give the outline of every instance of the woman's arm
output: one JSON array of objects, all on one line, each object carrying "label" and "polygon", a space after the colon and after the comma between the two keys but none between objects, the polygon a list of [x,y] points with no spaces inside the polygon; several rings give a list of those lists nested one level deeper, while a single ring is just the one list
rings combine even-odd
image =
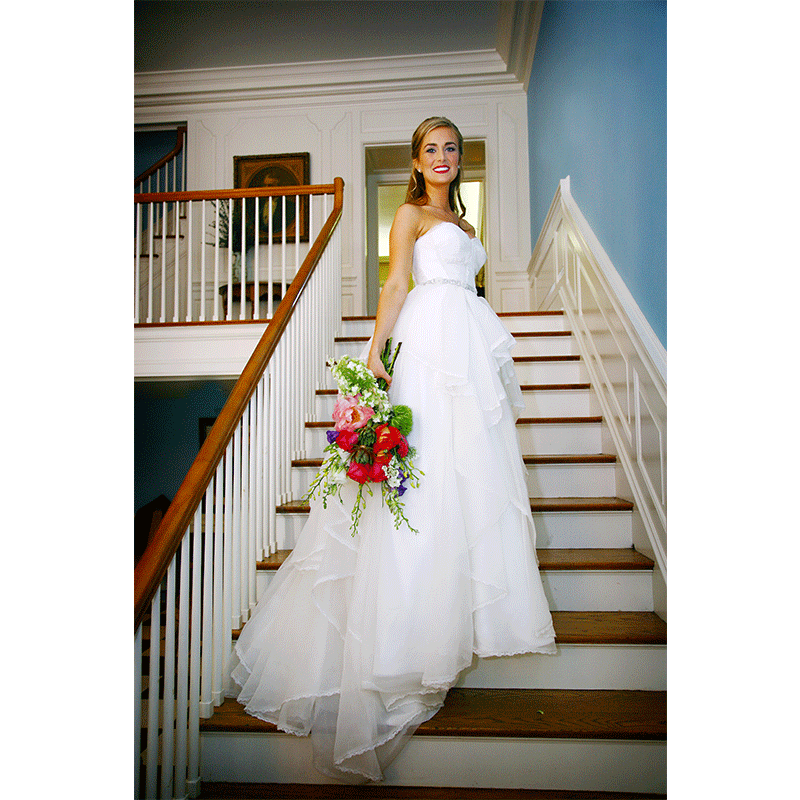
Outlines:
[{"label": "woman's arm", "polygon": [[403,204],[396,213],[390,233],[390,252],[389,273],[380,294],[372,343],[367,362],[367,366],[377,378],[383,378],[390,386],[391,378],[387,373],[380,359],[381,354],[407,297],[412,265],[414,244],[418,236],[421,219],[421,210],[418,206]]}]

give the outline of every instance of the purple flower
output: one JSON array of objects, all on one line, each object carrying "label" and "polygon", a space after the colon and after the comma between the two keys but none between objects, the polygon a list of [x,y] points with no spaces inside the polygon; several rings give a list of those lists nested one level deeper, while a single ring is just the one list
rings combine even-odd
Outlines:
[{"label": "purple flower", "polygon": [[331,444],[335,442],[339,435],[339,431],[335,430],[328,430],[326,434],[328,443]]}]

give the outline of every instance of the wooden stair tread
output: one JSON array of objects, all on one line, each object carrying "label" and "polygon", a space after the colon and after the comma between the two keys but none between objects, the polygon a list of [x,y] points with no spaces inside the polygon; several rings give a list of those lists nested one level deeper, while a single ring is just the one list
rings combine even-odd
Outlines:
[{"label": "wooden stair tread", "polygon": [[[522,384],[520,388],[524,392],[549,391],[584,391],[590,389],[591,383],[566,383],[562,384]],[[336,388],[316,389],[316,394],[320,396],[334,396],[338,393]]]},{"label": "wooden stair tread", "polygon": [[[667,645],[667,626],[665,621],[652,612],[625,612],[621,611],[609,612],[587,611],[551,611],[557,645],[632,645],[663,646]],[[238,639],[241,629],[237,629],[232,632],[234,640]]]},{"label": "wooden stair tread", "polygon": [[[666,741],[666,692],[651,691],[602,690],[504,689],[479,689],[453,688],[448,693],[443,707],[434,717],[418,727],[414,736],[428,736],[598,739]],[[239,733],[277,733],[275,726],[246,714],[242,706],[229,697],[214,712],[212,718],[200,721],[200,732]]]},{"label": "wooden stair tread", "polygon": [[362,800],[368,798],[393,798],[397,800],[666,800],[665,794],[620,792],[506,788],[428,786],[400,786],[377,784],[353,785],[327,784],[305,784],[209,782],[203,781],[199,800],[296,800],[316,798],[323,800]]},{"label": "wooden stair tread", "polygon": [[[632,511],[633,503],[624,499],[612,497],[545,497],[543,498],[530,498],[532,512],[599,511]],[[299,500],[292,500],[278,506],[276,510],[280,514],[307,514],[310,510],[309,503]]]},{"label": "wooden stair tread", "polygon": [[[527,465],[562,465],[609,464],[616,463],[616,456],[612,454],[564,454],[530,455],[523,456],[523,462]],[[292,467],[305,467],[320,468],[323,462],[323,458],[310,458],[306,459],[296,459],[292,461]]]},{"label": "wooden stair tread", "polygon": [[[515,421],[517,426],[540,424],[554,425],[563,424],[596,424],[602,422],[602,416],[598,415],[590,416],[541,417],[521,417]],[[332,420],[315,420],[313,421],[306,421],[305,427],[311,429],[332,428]]]},{"label": "wooden stair tread", "polygon": [[[557,331],[535,331],[515,332],[512,334],[515,339],[520,338],[547,338],[572,337],[572,331]],[[369,341],[371,337],[367,335],[343,335],[334,338],[335,343],[352,343],[365,342]]]},{"label": "wooden stair tread", "polygon": [[[540,569],[548,571],[571,570],[652,570],[655,562],[631,548],[598,548],[556,549],[544,548],[536,550]],[[293,551],[286,549],[277,551],[268,558],[257,562],[256,570],[269,571],[277,570]]]},{"label": "wooden stair tread", "polygon": [[580,355],[529,355],[527,356],[514,356],[512,360],[516,363],[528,363],[551,362],[578,362],[582,359]]}]

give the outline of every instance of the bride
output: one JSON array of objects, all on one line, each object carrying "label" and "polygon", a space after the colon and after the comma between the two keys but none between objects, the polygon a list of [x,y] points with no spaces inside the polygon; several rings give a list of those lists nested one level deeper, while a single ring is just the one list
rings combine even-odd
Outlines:
[{"label": "bride", "polygon": [[[416,729],[442,707],[447,692],[473,658],[524,653],[556,653],[555,636],[535,557],[535,533],[515,425],[523,405],[510,351],[515,342],[484,299],[476,295],[474,280],[487,255],[468,222],[459,191],[463,138],[453,122],[435,116],[420,124],[412,139],[413,168],[405,203],[398,209],[391,229],[389,274],[380,296],[374,332],[365,359],[371,371],[388,382],[391,403],[410,406],[414,418],[408,444],[416,448],[415,464],[425,476],[402,497],[409,526],[396,527],[379,491],[368,497],[355,537],[349,528],[357,486],[349,480],[342,489],[341,501],[315,502],[292,554],[279,570],[238,639],[231,665],[235,696],[247,712],[293,734],[312,737],[315,767],[324,774],[345,782],[377,781]],[[403,343],[391,377],[379,357],[388,338]],[[412,273],[416,288],[407,290]]]}]

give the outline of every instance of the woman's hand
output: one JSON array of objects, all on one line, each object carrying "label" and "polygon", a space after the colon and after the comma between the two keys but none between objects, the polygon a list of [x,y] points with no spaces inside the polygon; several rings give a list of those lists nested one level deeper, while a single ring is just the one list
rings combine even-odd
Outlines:
[{"label": "woman's hand", "polygon": [[377,379],[382,379],[386,382],[387,386],[391,386],[392,378],[387,372],[381,360],[380,355],[375,353],[371,349],[367,362],[367,366]]}]

